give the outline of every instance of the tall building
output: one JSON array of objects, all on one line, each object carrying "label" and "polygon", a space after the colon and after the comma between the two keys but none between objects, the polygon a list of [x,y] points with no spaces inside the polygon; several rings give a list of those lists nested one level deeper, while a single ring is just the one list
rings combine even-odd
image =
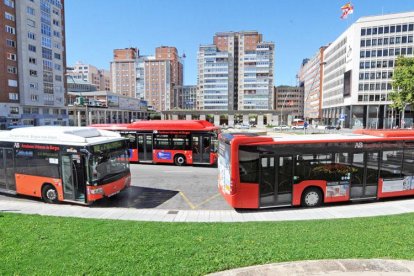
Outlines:
[{"label": "tall building", "polygon": [[[333,42],[326,49],[324,53],[324,69],[323,86],[322,107],[325,123],[332,124],[342,123],[344,127],[357,128],[361,127],[370,128],[388,128],[400,123],[398,115],[390,106],[389,92],[392,91],[392,78],[396,60],[398,56],[413,56],[414,16],[414,12],[407,12],[385,15],[364,17],[360,18]],[[412,113],[413,107],[407,107],[405,126],[412,125],[413,119]]]},{"label": "tall building", "polygon": [[197,109],[202,110],[227,110],[231,111],[240,110],[269,110],[273,109],[273,83],[274,79],[273,75],[274,59],[274,43],[262,41],[262,35],[255,31],[243,31],[241,32],[230,32],[216,33],[213,39],[214,44],[200,46],[198,54],[198,84]]},{"label": "tall building", "polygon": [[321,99],[322,91],[322,83],[324,63],[323,54],[326,46],[322,46],[312,58],[308,59],[304,59],[301,65],[298,75],[299,82],[300,82],[304,89],[304,117],[308,122],[313,123],[317,123],[321,121],[322,109],[322,103]]},{"label": "tall building", "polygon": [[279,116],[280,120],[279,124],[290,124],[293,118],[298,118],[302,119],[304,114],[303,115],[304,105],[304,87],[290,86],[279,86],[274,88],[274,103],[275,109],[280,117]]},{"label": "tall building", "polygon": [[3,15],[1,20],[2,28],[0,32],[1,39],[0,44],[0,53],[2,57],[0,64],[0,101],[3,103],[0,108],[2,118],[0,120],[2,129],[11,124],[46,125],[66,125],[68,116],[64,104],[65,86],[64,77],[66,65],[65,54],[65,35],[64,0],[15,1],[11,0],[5,0],[0,3],[0,8]]},{"label": "tall building", "polygon": [[67,69],[67,75],[75,80],[81,80],[85,82],[89,83],[95,86],[98,91],[111,91],[111,84],[110,71],[103,69],[99,69],[94,66],[89,64],[85,64],[81,62],[77,62],[73,67]]},{"label": "tall building", "polygon": [[111,62],[110,67],[112,86],[112,91],[117,94],[130,97],[136,97],[136,76],[137,58],[139,55],[139,50],[136,48],[127,48],[125,49],[115,49],[113,53],[114,53],[114,60]]},{"label": "tall building", "polygon": [[[173,98],[173,90],[175,86],[183,86],[183,64],[176,48],[174,47],[162,46],[156,48],[155,56],[150,57],[150,56],[142,58],[138,64],[144,64],[144,99],[158,111],[168,111],[174,107]],[[142,77],[136,79],[138,83],[142,84]],[[138,66],[137,72],[142,72],[141,66]],[[141,94],[141,92],[137,92],[137,94]]]}]

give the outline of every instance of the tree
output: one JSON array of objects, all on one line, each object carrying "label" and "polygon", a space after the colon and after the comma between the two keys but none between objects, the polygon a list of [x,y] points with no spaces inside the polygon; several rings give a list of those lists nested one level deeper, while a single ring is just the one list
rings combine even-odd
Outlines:
[{"label": "tree", "polygon": [[397,58],[393,76],[392,83],[393,91],[389,93],[389,97],[392,102],[391,107],[396,109],[401,110],[402,114],[401,121],[404,122],[405,118],[405,110],[408,105],[414,105],[414,57],[407,57],[401,56]]}]

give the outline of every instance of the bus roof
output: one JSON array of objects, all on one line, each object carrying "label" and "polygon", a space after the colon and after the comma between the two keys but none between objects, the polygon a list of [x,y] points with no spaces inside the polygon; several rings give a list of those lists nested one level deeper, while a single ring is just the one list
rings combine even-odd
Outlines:
[{"label": "bus roof", "polygon": [[283,135],[274,137],[268,136],[259,136],[253,137],[250,135],[244,135],[242,134],[222,136],[223,139],[227,140],[238,139],[240,144],[252,145],[273,144],[295,144],[312,143],[335,142],[376,142],[394,140],[414,140],[414,130],[367,130],[363,131],[359,130],[353,133],[333,134],[317,134],[295,135]]},{"label": "bus roof", "polygon": [[39,126],[35,127],[18,128],[8,131],[0,132],[0,142],[4,141],[13,142],[20,142],[50,144],[84,145],[89,144],[98,144],[104,142],[108,142],[122,140],[119,134],[114,132],[88,127],[75,127],[53,126]]},{"label": "bus roof", "polygon": [[140,130],[144,131],[165,130],[190,131],[208,131],[217,130],[218,128],[211,123],[207,121],[201,120],[152,120],[148,121],[140,121],[134,122],[130,124],[96,124],[90,126],[110,130]]}]

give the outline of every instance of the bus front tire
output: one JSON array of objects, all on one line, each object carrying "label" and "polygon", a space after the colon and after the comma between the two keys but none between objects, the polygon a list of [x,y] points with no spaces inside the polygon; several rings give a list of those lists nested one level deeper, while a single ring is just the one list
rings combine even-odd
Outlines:
[{"label": "bus front tire", "polygon": [[174,159],[174,161],[175,165],[180,166],[184,165],[186,162],[186,160],[184,156],[182,155],[176,155]]},{"label": "bus front tire", "polygon": [[46,184],[42,189],[42,199],[47,203],[57,203],[58,201],[58,194],[56,189],[50,184]]},{"label": "bus front tire", "polygon": [[321,191],[319,188],[311,187],[310,187],[303,192],[302,196],[301,205],[304,207],[317,207],[321,205],[322,204],[323,196]]}]

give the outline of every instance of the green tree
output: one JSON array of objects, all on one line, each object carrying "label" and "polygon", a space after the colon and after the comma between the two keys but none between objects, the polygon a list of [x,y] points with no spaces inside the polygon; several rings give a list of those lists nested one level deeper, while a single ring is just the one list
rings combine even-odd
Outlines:
[{"label": "green tree", "polygon": [[391,107],[399,110],[403,113],[401,119],[404,123],[405,117],[405,110],[408,105],[414,105],[414,57],[407,57],[401,56],[397,58],[393,76],[392,83],[393,91],[389,93],[389,97],[392,102]]}]

